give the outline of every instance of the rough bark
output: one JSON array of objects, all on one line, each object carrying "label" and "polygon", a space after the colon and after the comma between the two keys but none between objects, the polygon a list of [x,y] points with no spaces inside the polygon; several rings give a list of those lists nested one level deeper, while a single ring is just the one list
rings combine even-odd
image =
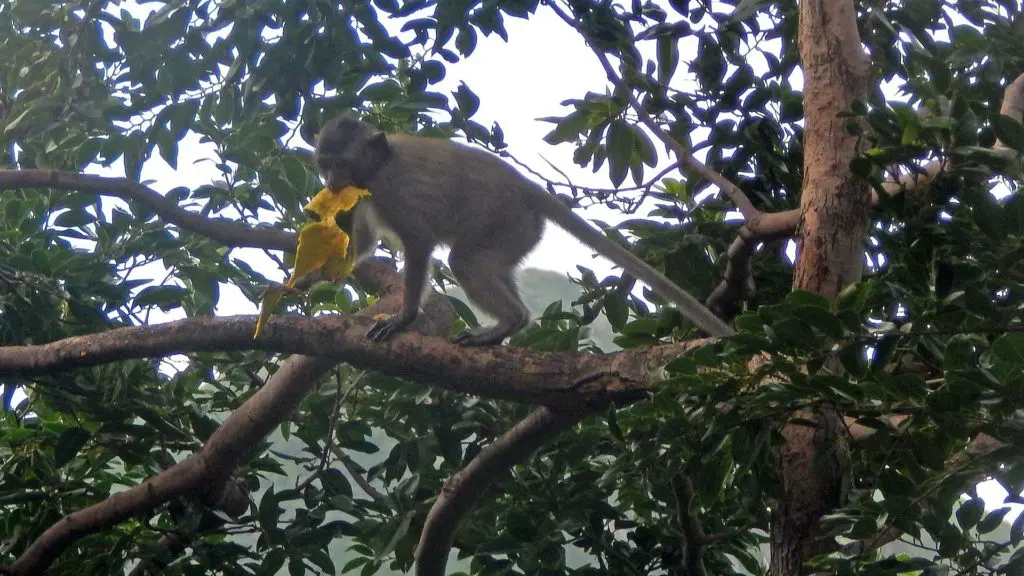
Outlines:
[{"label": "rough bark", "polygon": [[661,367],[666,361],[706,342],[697,340],[620,351],[612,354],[556,353],[509,347],[485,347],[467,348],[452,344],[448,338],[404,332],[382,345],[369,342],[364,336],[373,321],[361,315],[311,318],[274,316],[257,339],[252,338],[256,316],[185,319],[158,325],[127,327],[37,345],[0,347],[0,376],[50,374],[75,368],[105,364],[131,358],[163,357],[172,354],[210,351],[257,350],[303,354],[343,361],[362,369],[433,384],[455,392],[552,407],[560,410],[599,409],[613,402],[621,406],[643,398],[649,388],[662,378]]},{"label": "rough bark", "polygon": [[[793,289],[812,291],[833,299],[846,285],[859,279],[863,264],[863,241],[868,228],[871,196],[867,183],[854,178],[848,166],[858,152],[857,136],[848,134],[841,113],[848,110],[852,100],[866,98],[871,81],[870,65],[858,35],[853,1],[803,0],[800,5],[799,40],[804,83],[804,176],[798,237],[799,254],[794,276]],[[783,492],[773,508],[771,534],[771,575],[786,576],[804,573],[804,563],[821,550],[814,530],[823,514],[841,504],[844,496],[844,475],[847,450],[842,418],[826,405],[815,411],[795,415],[815,424],[792,422],[782,431],[786,441],[777,454]]]}]

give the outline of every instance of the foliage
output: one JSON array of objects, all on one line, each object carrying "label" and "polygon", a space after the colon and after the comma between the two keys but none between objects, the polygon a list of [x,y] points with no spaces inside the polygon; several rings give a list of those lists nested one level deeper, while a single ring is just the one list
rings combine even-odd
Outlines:
[{"label": "foliage", "polygon": [[[776,480],[770,451],[791,410],[826,400],[875,431],[855,444],[850,504],[827,518],[828,535],[869,542],[886,527],[937,543],[934,551],[909,560],[848,549],[817,560],[822,573],[892,574],[943,565],[969,573],[1012,573],[1024,566],[1024,518],[1018,516],[1005,543],[986,539],[1008,510],[984,511],[972,484],[993,475],[1014,495],[1024,492],[1020,399],[1024,393],[1024,336],[1020,332],[1024,205],[1018,193],[997,201],[990,191],[992,170],[1016,191],[1019,168],[989,150],[995,141],[1024,152],[1024,126],[999,112],[1005,85],[1024,71],[1020,6],[1003,0],[952,2],[859,2],[858,22],[881,80],[900,91],[878,89],[849,113],[869,126],[867,152],[850,169],[877,185],[890,170],[937,158],[953,160],[943,176],[876,209],[866,278],[832,305],[813,294],[790,293],[791,271],[773,240],[751,260],[759,291],[735,322],[742,332],[728,342],[699,348],[668,365],[669,381],[647,401],[591,417],[517,466],[465,521],[454,544],[470,574],[646,574],[679,569],[687,509],[714,540],[702,553],[708,574],[755,572]],[[5,167],[80,170],[113,164],[137,180],[145,163],[158,157],[177,170],[181,147],[201,140],[215,144],[219,182],[171,189],[166,198],[212,218],[231,218],[248,225],[298,229],[307,222],[300,208],[320,184],[298,149],[325,118],[356,106],[383,129],[461,136],[496,151],[504,148],[502,130],[473,121],[480,101],[465,83],[449,96],[434,90],[449,64],[472,55],[481,35],[508,38],[505,22],[549,9],[537,0],[313,2],[174,0],[148,3],[19,0],[0,4],[0,106]],[[280,426],[280,439],[302,446],[286,452],[258,446],[239,474],[264,491],[244,519],[214,523],[165,573],[371,573],[409,569],[420,527],[442,483],[529,411],[526,407],[462,396],[341,366]],[[597,48],[624,61],[626,82],[663,129],[744,190],[760,211],[775,212],[798,207],[803,161],[795,2],[571,2],[567,4]],[[218,423],[275,369],[280,359],[258,352],[191,353],[186,361],[127,361],[31,379],[3,379],[6,406],[19,388],[29,399],[2,415],[0,484],[2,561],[10,561],[57,519],[150,476],[197,449]],[[47,189],[0,192],[0,345],[34,344],[150,321],[151,314],[211,315],[229,289],[255,303],[269,281],[248,253],[168,225],[139,203]],[[608,233],[635,238],[635,252],[701,298],[719,281],[736,225],[725,218],[731,207],[691,172],[639,187],[660,158],[660,144],[637,124],[622,90],[587,91],[552,118],[548,143],[574,145],[576,162],[629,187],[613,192],[571,187],[573,195],[630,212],[644,196],[649,217],[632,217]],[[600,278],[582,268],[580,310],[555,307],[511,344],[566,352],[588,347],[585,328],[603,313],[624,349],[697,333],[676,313],[636,298],[631,278]],[[205,513],[184,500],[82,539],[55,561],[53,574],[121,572],[126,565],[160,558],[159,538],[168,531],[196,529]],[[317,287],[292,313],[352,312],[372,298],[358,288]],[[953,457],[981,432],[1002,441],[1002,449],[952,466]],[[272,477],[297,466],[302,471],[290,489],[265,490]],[[680,506],[679,478],[691,480],[696,493],[688,507]],[[746,362],[763,351],[772,359],[751,373]],[[344,562],[326,551],[340,540],[346,549]],[[843,373],[827,371],[831,357],[842,361]],[[343,467],[350,453],[366,464]],[[949,109],[926,118],[914,111]],[[894,428],[885,417],[907,416]],[[678,79],[689,69],[693,88]]]}]

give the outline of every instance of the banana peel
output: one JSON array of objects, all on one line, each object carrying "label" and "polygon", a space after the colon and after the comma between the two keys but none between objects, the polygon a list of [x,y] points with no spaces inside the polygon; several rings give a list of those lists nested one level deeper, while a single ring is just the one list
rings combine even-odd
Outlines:
[{"label": "banana peel", "polygon": [[268,287],[262,295],[259,314],[253,337],[257,337],[285,292],[292,290],[299,280],[314,272],[322,272],[322,278],[335,283],[341,283],[348,277],[354,267],[354,255],[349,250],[350,237],[336,225],[336,214],[352,210],[360,199],[371,194],[366,190],[349,185],[336,193],[325,187],[304,207],[304,211],[309,211],[319,216],[319,221],[309,223],[299,232],[293,272],[285,284],[275,284]]}]

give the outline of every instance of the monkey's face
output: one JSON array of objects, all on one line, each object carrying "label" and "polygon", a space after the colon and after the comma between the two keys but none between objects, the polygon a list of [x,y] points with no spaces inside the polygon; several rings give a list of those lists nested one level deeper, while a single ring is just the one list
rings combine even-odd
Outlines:
[{"label": "monkey's face", "polygon": [[320,132],[318,136],[315,157],[317,167],[327,187],[336,192],[348,185],[354,184],[353,164],[348,145],[352,131],[348,123],[336,119],[327,123]]},{"label": "monkey's face", "polygon": [[356,185],[361,187],[351,168],[352,164],[341,156],[332,156],[322,155],[318,153],[316,157],[317,166],[327,188],[334,192],[338,192],[345,187],[351,185]]},{"label": "monkey's face", "polygon": [[391,151],[385,135],[357,119],[352,115],[346,114],[326,122],[318,135],[315,158],[317,166],[326,185],[329,189],[336,192],[350,185],[365,189],[390,156]]}]

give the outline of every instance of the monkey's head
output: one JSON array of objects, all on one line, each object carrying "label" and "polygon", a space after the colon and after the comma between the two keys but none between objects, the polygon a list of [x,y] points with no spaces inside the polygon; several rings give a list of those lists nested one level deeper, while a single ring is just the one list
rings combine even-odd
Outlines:
[{"label": "monkey's head", "polygon": [[318,168],[327,187],[333,191],[338,191],[349,185],[365,188],[391,154],[390,146],[384,133],[361,121],[353,113],[345,113],[328,121],[320,131],[317,137],[315,157]]}]

